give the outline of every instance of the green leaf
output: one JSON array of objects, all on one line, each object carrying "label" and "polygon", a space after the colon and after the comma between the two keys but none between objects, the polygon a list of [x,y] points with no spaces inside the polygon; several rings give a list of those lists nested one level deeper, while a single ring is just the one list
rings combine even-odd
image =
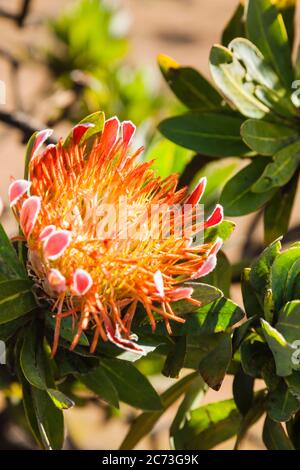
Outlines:
[{"label": "green leaf", "polygon": [[254,389],[253,391],[254,383],[254,377],[248,375],[247,376],[240,365],[238,372],[235,374],[233,384],[233,395],[237,408],[244,417],[249,411],[253,403],[254,395]]},{"label": "green leaf", "polygon": [[37,329],[32,323],[31,328],[27,329],[24,340],[21,350],[20,355],[20,363],[22,371],[25,377],[31,385],[42,390],[47,390],[46,374],[45,363],[43,356],[43,352],[41,343],[41,339],[39,338]]},{"label": "green leaf", "polygon": [[188,389],[192,386],[194,382],[199,380],[199,375],[198,372],[191,373],[175,383],[160,396],[163,407],[162,411],[145,412],[136,418],[120,447],[120,450],[128,450],[133,449],[142,438],[151,432],[153,428],[162,415],[176,402],[181,395],[187,393]]},{"label": "green leaf", "polygon": [[291,59],[291,51],[289,42],[282,16],[270,0],[249,0],[246,17],[247,36],[258,48],[262,53],[267,61],[272,64],[282,82],[289,91],[293,78],[293,69]]},{"label": "green leaf", "polygon": [[235,224],[232,222],[227,220],[223,220],[223,222],[222,222],[216,226],[211,228],[205,229],[205,243],[210,243],[215,242],[218,237],[225,241],[229,238],[233,232],[235,228]]},{"label": "green leaf", "polygon": [[295,129],[277,123],[273,123],[261,120],[249,119],[242,124],[241,131],[242,138],[249,147],[256,152],[262,155],[272,156],[280,150],[297,139],[299,135]]},{"label": "green leaf", "polygon": [[250,281],[251,271],[250,267],[243,270],[241,281],[241,288],[243,299],[244,306],[248,317],[256,316],[263,316],[264,313],[263,310],[262,302],[260,297],[253,287]]},{"label": "green leaf", "polygon": [[167,356],[162,372],[166,377],[177,378],[179,377],[179,374],[184,365],[186,355],[187,341],[186,336],[180,336],[174,338],[174,344]]},{"label": "green leaf", "polygon": [[27,279],[28,277],[26,272],[23,266],[20,262],[18,258],[17,254],[5,232],[1,224],[0,225],[0,281],[6,281],[10,279]]},{"label": "green leaf", "polygon": [[249,78],[255,82],[268,88],[274,90],[281,90],[280,81],[273,69],[266,61],[264,57],[257,47],[247,39],[239,37],[234,39],[231,42],[228,47],[233,53],[238,60],[242,62],[247,72]]},{"label": "green leaf", "polygon": [[169,57],[161,53],[158,57],[158,63],[162,73],[166,81],[173,92],[181,102],[191,109],[204,109],[206,110],[220,108],[222,99],[220,96],[210,83],[195,69],[188,67],[182,67],[175,61]]},{"label": "green leaf", "polygon": [[278,321],[276,325],[276,329],[283,335],[287,342],[292,343],[295,341],[300,340],[300,300],[293,300],[284,305],[284,306],[280,312],[278,317]]},{"label": "green leaf", "polygon": [[186,421],[183,426],[174,436],[174,442],[176,450],[206,450],[211,449],[218,444],[234,436],[238,431],[241,421],[241,416],[238,411],[233,400],[226,400],[209,404],[191,411],[190,416]]},{"label": "green leaf", "polygon": [[64,423],[62,411],[56,407],[46,391],[31,387],[31,395],[40,433],[44,446],[48,450],[59,450],[62,448],[64,441]]},{"label": "green leaf", "polygon": [[240,2],[237,7],[225,28],[222,35],[222,44],[226,47],[230,41],[237,37],[244,37],[245,35],[244,11],[244,7]]},{"label": "green leaf", "polygon": [[0,325],[4,323],[9,322],[18,318],[26,314],[31,311],[37,307],[34,297],[31,291],[32,286],[32,282],[28,280],[12,280],[10,281],[5,281],[0,283]]},{"label": "green leaf", "polygon": [[257,210],[264,205],[267,201],[271,199],[275,192],[275,190],[268,190],[263,193],[256,193],[252,191],[253,185],[260,177],[268,163],[269,159],[260,157],[255,160],[244,168],[232,178],[226,184],[221,195],[220,202],[224,208],[224,211],[227,216],[239,216],[248,214]]},{"label": "green leaf", "polygon": [[297,110],[293,102],[293,95],[289,96],[289,94],[285,95],[282,94],[282,91],[276,92],[273,90],[262,85],[257,85],[254,90],[254,93],[257,98],[269,108],[273,110],[274,113],[272,117],[278,121],[278,117],[283,118],[286,122],[286,118],[290,121],[297,117]]},{"label": "green leaf", "polygon": [[31,318],[30,315],[25,315],[21,317],[14,320],[0,325],[0,340],[5,341],[9,339],[19,331],[29,320]]},{"label": "green leaf", "polygon": [[293,300],[289,297],[294,286],[294,283],[299,273],[299,269],[300,247],[294,246],[283,252],[277,256],[273,264],[271,271],[272,286],[274,305],[275,303],[276,312],[280,310],[288,300]]},{"label": "green leaf", "polygon": [[233,336],[233,350],[234,354],[238,350],[250,331],[253,324],[257,321],[257,317],[255,315],[251,317],[250,317],[239,326],[234,329]]},{"label": "green leaf", "polygon": [[264,443],[268,450],[295,450],[292,443],[286,434],[283,427],[280,423],[274,421],[267,416],[264,423],[263,434],[263,439]]},{"label": "green leaf", "polygon": [[169,118],[162,121],[159,125],[160,132],[167,138],[178,145],[211,156],[217,157],[236,156],[246,156],[252,153],[242,140],[240,136],[240,128],[243,121],[240,117],[236,117],[225,113],[201,112],[194,111],[182,115]]},{"label": "green leaf", "polygon": [[204,381],[212,388],[217,391],[219,390],[221,386],[226,373],[232,358],[232,349],[231,334],[223,333],[218,334],[218,342],[217,346],[204,357],[201,361],[199,365],[199,371]]},{"label": "green leaf", "polygon": [[261,378],[262,374],[262,369],[266,362],[272,360],[272,355],[269,349],[266,344],[260,341],[248,339],[241,344],[241,361],[242,367],[245,373],[250,376],[257,378]]},{"label": "green leaf", "polygon": [[231,51],[222,46],[216,45],[211,49],[210,56],[210,70],[213,78],[217,86],[227,99],[231,103],[235,106],[240,113],[247,117],[260,119],[269,113],[269,108],[259,101],[254,94],[254,85],[246,81],[247,70],[246,70]]},{"label": "green leaf", "polygon": [[47,391],[48,394],[57,408],[61,410],[66,410],[71,408],[74,406],[74,402],[72,400],[59,390],[50,388],[48,388]]},{"label": "green leaf", "polygon": [[284,379],[286,383],[291,394],[297,398],[300,399],[300,372],[298,371],[294,371],[293,373]]},{"label": "green leaf", "polygon": [[265,249],[252,266],[250,276],[250,282],[254,289],[264,297],[266,291],[271,285],[271,269],[274,262],[280,253],[281,247],[280,239],[273,242]]},{"label": "green leaf", "polygon": [[155,390],[145,376],[139,372],[137,368],[129,362],[117,359],[102,359],[101,365],[114,385],[118,393],[120,400],[134,407],[150,411],[154,411],[161,410],[162,406],[161,401]]},{"label": "green leaf", "polygon": [[273,189],[271,188],[277,188],[283,186],[288,183],[293,176],[299,165],[300,161],[300,140],[291,144],[281,150],[274,155],[274,161],[266,166],[261,176],[252,186],[252,191],[260,194]]},{"label": "green leaf", "polygon": [[300,450],[300,414],[299,412],[295,414],[290,421],[286,423],[286,426],[289,437],[292,442],[292,443],[296,450]]},{"label": "green leaf", "polygon": [[299,399],[294,397],[290,392],[287,386],[282,379],[276,389],[271,391],[268,398],[267,403],[267,409],[269,417],[276,422],[289,421],[294,413],[300,409],[300,403]]},{"label": "green leaf", "polygon": [[273,327],[267,322],[261,318],[261,322],[264,336],[273,354],[274,359],[276,364],[276,369],[277,375],[282,377],[287,376],[291,374],[293,369],[292,356],[293,350],[281,333],[277,329]]},{"label": "green leaf", "polygon": [[18,377],[22,386],[22,402],[24,410],[26,420],[29,428],[33,436],[40,448],[44,448],[43,441],[41,436],[37,417],[33,406],[31,386],[25,378],[20,370],[18,370]]},{"label": "green leaf", "polygon": [[[239,447],[246,434],[250,427],[254,425],[260,418],[264,414],[265,410],[265,405],[266,397],[265,390],[257,393],[254,400],[252,405],[247,412],[243,418],[238,433],[235,445],[233,450],[238,450]],[[242,388],[239,392],[242,393]]]},{"label": "green leaf", "polygon": [[287,233],[294,201],[297,189],[298,181],[298,173],[297,171],[288,184],[279,189],[274,195],[273,197],[267,204],[264,211],[264,240],[266,245],[267,245],[280,236]]},{"label": "green leaf", "polygon": [[[222,297],[223,295],[220,289],[210,285],[198,282],[188,282],[183,284],[184,287],[192,287],[193,291],[192,298],[197,300],[201,302],[201,308],[209,304]],[[180,300],[172,304],[172,309],[176,314],[183,315],[196,311],[199,307],[194,305],[189,302],[185,300]]]},{"label": "green leaf", "polygon": [[[170,321],[171,328],[174,336],[207,334],[224,332],[241,320],[244,316],[244,312],[232,301],[223,297],[214,302],[203,307],[198,307],[198,310],[185,317],[185,323],[181,324],[177,322]],[[155,334],[169,337],[169,334],[166,329],[164,321],[158,321]],[[151,332],[151,328],[148,324],[147,326],[140,326],[140,330],[144,332]]]},{"label": "green leaf", "polygon": [[92,370],[86,374],[76,374],[77,378],[81,382],[89,389],[98,395],[102,399],[112,406],[119,408],[119,404],[118,393],[112,381],[104,369],[102,366]]}]

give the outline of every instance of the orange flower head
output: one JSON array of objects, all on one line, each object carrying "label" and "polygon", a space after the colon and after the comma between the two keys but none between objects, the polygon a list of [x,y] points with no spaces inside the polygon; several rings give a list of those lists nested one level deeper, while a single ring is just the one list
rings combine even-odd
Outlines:
[{"label": "orange flower head", "polygon": [[[221,245],[221,240],[211,243],[192,244],[192,238],[197,227],[196,207],[205,189],[206,178],[201,179],[192,194],[188,194],[186,189],[176,190],[177,176],[173,175],[165,179],[159,178],[151,168],[152,162],[139,162],[137,158],[143,149],[131,152],[131,142],[136,128],[129,120],[120,124],[116,117],[104,121],[102,133],[92,122],[78,124],[67,139],[41,149],[42,145],[50,135],[49,130],[37,133],[31,152],[29,167],[29,180],[14,180],[9,189],[10,202],[28,245],[28,270],[42,294],[49,304],[56,321],[53,349],[55,355],[59,341],[61,323],[65,317],[72,316],[75,333],[71,348],[75,348],[83,331],[88,330],[92,332],[91,351],[95,350],[99,340],[110,341],[124,349],[143,354],[143,349],[131,335],[131,325],[137,306],[143,306],[154,331],[157,316],[163,318],[170,333],[170,320],[184,322],[183,318],[173,313],[172,304],[183,299],[195,304],[199,303],[192,297],[193,289],[183,282],[206,275],[215,267],[217,252]],[[182,223],[183,217],[182,212],[176,212],[171,208],[186,205],[192,208],[186,220],[184,233],[179,236],[176,230]],[[202,224],[205,229],[221,222],[223,216],[221,206],[217,206],[210,218]]]}]

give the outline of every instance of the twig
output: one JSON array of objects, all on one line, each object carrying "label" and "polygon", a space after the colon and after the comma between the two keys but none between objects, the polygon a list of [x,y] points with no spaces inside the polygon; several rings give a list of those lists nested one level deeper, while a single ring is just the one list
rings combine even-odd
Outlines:
[{"label": "twig", "polygon": [[15,22],[19,28],[23,27],[26,19],[28,15],[30,8],[31,0],[23,0],[23,1],[20,12],[18,14],[12,13],[0,7],[0,16],[7,19],[11,20]]},{"label": "twig", "polygon": [[[0,110],[0,121],[1,121],[9,126],[19,130],[23,133],[23,141],[27,141],[35,131],[44,129],[46,127],[30,118],[25,114],[21,112],[14,112],[12,113]],[[46,142],[56,144],[58,140],[52,136]]]}]

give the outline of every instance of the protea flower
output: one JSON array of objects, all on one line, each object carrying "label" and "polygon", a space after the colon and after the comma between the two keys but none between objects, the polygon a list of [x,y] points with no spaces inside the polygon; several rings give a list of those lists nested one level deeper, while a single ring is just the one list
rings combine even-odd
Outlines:
[{"label": "protea flower", "polygon": [[[57,145],[49,145],[42,151],[41,146],[51,134],[50,130],[39,132],[33,145],[29,167],[29,180],[14,180],[9,189],[10,203],[22,231],[28,247],[28,272],[51,307],[52,314],[56,320],[53,348],[54,355],[58,346],[61,323],[64,317],[73,316],[74,338],[70,349],[75,348],[84,329],[93,332],[91,351],[95,350],[100,338],[104,341],[110,340],[122,348],[142,354],[143,350],[131,337],[131,324],[138,306],[143,306],[154,331],[157,316],[163,318],[170,333],[170,320],[185,322],[172,311],[172,303],[184,299],[195,304],[192,288],[185,286],[184,281],[198,278],[207,274],[215,267],[217,252],[221,245],[221,241],[193,246],[191,236],[196,223],[195,209],[204,191],[206,180],[202,178],[190,196],[186,189],[176,190],[177,176],[173,175],[163,180],[151,169],[152,162],[138,162],[137,158],[143,149],[131,152],[131,141],[136,128],[129,120],[120,124],[115,116],[105,122],[102,133],[93,129],[94,123],[77,124],[65,142],[60,140]],[[185,235],[179,238],[172,233],[167,236],[153,238],[149,229],[142,241],[130,236],[121,236],[126,228],[132,234],[154,203],[168,211],[171,205],[186,203],[193,207]],[[131,206],[131,214],[116,232],[115,228],[103,237],[103,227],[107,225],[108,219],[99,209],[105,204],[115,207],[123,196]],[[222,222],[222,207],[218,206],[204,224],[205,229]],[[181,222],[181,217],[175,215],[171,218],[173,227]]]}]

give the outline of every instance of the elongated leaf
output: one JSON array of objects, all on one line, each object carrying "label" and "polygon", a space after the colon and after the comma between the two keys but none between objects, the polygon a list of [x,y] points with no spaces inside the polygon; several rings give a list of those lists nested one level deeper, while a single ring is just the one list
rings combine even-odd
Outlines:
[{"label": "elongated leaf", "polygon": [[241,421],[241,416],[238,411],[233,400],[225,400],[203,406],[195,410],[191,411],[190,416],[186,421],[184,425],[174,436],[174,442],[176,450],[206,450],[211,448],[235,435],[238,431]]},{"label": "elongated leaf", "polygon": [[293,300],[288,297],[292,291],[293,285],[297,276],[299,272],[299,265],[298,261],[300,256],[300,246],[294,246],[283,252],[277,256],[273,264],[271,271],[273,297],[276,309],[278,312],[284,305],[288,300]]},{"label": "elongated leaf", "polygon": [[254,383],[254,378],[246,374],[240,365],[238,372],[235,374],[233,384],[233,396],[237,407],[240,412],[243,416],[247,415],[247,414],[251,408],[253,402],[254,396],[254,389],[253,391]]},{"label": "elongated leaf", "polygon": [[252,118],[262,118],[269,112],[269,108],[267,107],[256,98],[254,94],[254,85],[250,87],[246,82],[246,70],[230,50],[225,48],[226,47],[216,45],[211,49],[210,58],[210,67],[211,73],[216,84],[220,90],[230,103],[232,103],[244,116]]},{"label": "elongated leaf", "polygon": [[268,450],[295,450],[292,443],[286,434],[283,427],[280,423],[274,421],[267,416],[264,424],[263,433],[263,440]]},{"label": "elongated leaf", "polygon": [[249,119],[243,123],[241,130],[241,134],[246,144],[253,150],[262,155],[273,155],[280,150],[299,137],[296,130],[282,125],[261,120]]},{"label": "elongated leaf", "polygon": [[187,341],[186,336],[180,336],[174,338],[174,345],[168,354],[162,372],[166,377],[178,378],[180,372],[184,365],[186,355]]},{"label": "elongated leaf", "polygon": [[244,11],[244,7],[240,2],[237,7],[225,28],[222,35],[222,45],[226,46],[235,38],[240,37],[244,37],[245,35]]},{"label": "elongated leaf", "polygon": [[256,46],[247,39],[239,37],[230,42],[228,47],[233,53],[243,64],[247,71],[249,77],[255,82],[273,90],[277,90],[281,88],[280,81],[273,68],[267,63],[262,54]]},{"label": "elongated leaf", "polygon": [[284,381],[281,381],[276,389],[271,391],[266,404],[269,417],[273,420],[277,422],[289,421],[294,413],[300,409],[300,403],[299,399],[292,395]]},{"label": "elongated leaf", "polygon": [[269,346],[273,354],[274,359],[276,364],[276,371],[279,376],[284,377],[290,375],[292,372],[294,367],[296,367],[292,362],[292,353],[295,352],[283,336],[276,328],[272,327],[269,323],[262,319],[261,320],[264,335]]},{"label": "elongated leaf", "polygon": [[37,306],[33,295],[31,291],[32,282],[27,280],[13,280],[9,281],[5,281],[0,283],[0,325],[4,323],[9,322],[18,318],[26,314],[32,310]]},{"label": "elongated leaf", "polygon": [[292,343],[295,341],[300,340],[300,300],[294,300],[287,303],[280,312],[278,317],[278,321],[276,324],[276,329],[283,335],[287,342]]},{"label": "elongated leaf", "polygon": [[274,262],[280,253],[281,247],[280,239],[273,242],[266,248],[254,263],[251,270],[250,277],[250,281],[255,290],[263,296],[268,288],[271,286],[271,269]]},{"label": "elongated leaf", "polygon": [[216,241],[218,237],[225,241],[230,237],[233,232],[235,228],[235,223],[232,222],[227,220],[225,220],[218,225],[205,230],[205,242],[207,243]]},{"label": "elongated leaf", "polygon": [[0,282],[9,280],[14,279],[28,279],[27,274],[23,266],[20,262],[14,249],[1,224],[0,225]]},{"label": "elongated leaf", "polygon": [[133,406],[144,410],[153,411],[161,410],[162,406],[161,401],[155,390],[145,376],[133,365],[129,362],[117,359],[102,359],[101,364],[109,378],[110,378],[118,393],[120,400]]},{"label": "elongated leaf", "polygon": [[277,72],[283,84],[290,89],[293,78],[293,71],[291,59],[291,51],[289,42],[282,16],[270,0],[249,0],[246,18],[247,36],[254,43]]},{"label": "elongated leaf", "polygon": [[[192,295],[193,299],[199,300],[201,302],[201,306],[205,307],[203,306],[210,304],[216,300],[222,297],[222,293],[221,290],[213,286],[207,284],[194,282],[183,283],[185,287],[193,287],[193,293]],[[196,306],[185,300],[181,300],[176,302],[172,304],[172,308],[174,312],[181,315],[185,315],[191,312],[196,311],[199,307]]]},{"label": "elongated leaf", "polygon": [[21,317],[9,322],[1,324],[0,327],[0,340],[5,341],[6,341],[18,332],[30,319],[30,315],[25,315]]},{"label": "elongated leaf", "polygon": [[277,188],[285,185],[291,180],[300,163],[300,140],[291,144],[281,150],[274,155],[274,162],[268,164],[260,177],[252,186],[252,191],[259,193],[264,193],[271,190],[273,188]]},{"label": "elongated leaf", "polygon": [[164,413],[180,396],[184,394],[195,381],[199,379],[198,371],[186,376],[182,379],[178,381],[168,389],[161,395],[161,400],[163,407],[162,411],[149,412],[145,412],[136,418],[120,447],[120,450],[129,450],[134,448],[143,437],[150,433],[156,423]]},{"label": "elongated leaf", "polygon": [[33,386],[42,390],[47,390],[46,371],[45,367],[45,363],[43,359],[43,353],[42,349],[41,340],[38,336],[37,328],[33,324],[32,327],[27,330],[24,340],[20,355],[20,364],[24,375],[27,381]]},{"label": "elongated leaf", "polygon": [[298,183],[298,173],[297,171],[289,183],[278,190],[270,201],[266,205],[264,213],[264,240],[266,245],[267,245],[280,236],[285,235],[288,231],[290,219]]},{"label": "elongated leaf", "polygon": [[31,387],[31,394],[41,437],[45,448],[49,450],[59,450],[62,448],[64,440],[64,423],[62,411],[56,407],[46,391]]},{"label": "elongated leaf", "polygon": [[300,372],[298,371],[294,371],[292,374],[287,377],[285,377],[285,382],[291,394],[297,398],[300,399]]},{"label": "elongated leaf", "polygon": [[258,340],[246,339],[241,345],[241,362],[243,370],[246,374],[256,378],[262,378],[262,371],[264,366],[268,361],[272,361],[272,354],[270,350],[266,344]]},{"label": "elongated leaf", "polygon": [[33,405],[31,387],[27,380],[25,378],[20,370],[18,370],[18,377],[22,386],[22,402],[24,410],[26,420],[29,428],[33,436],[40,448],[48,448],[44,447],[43,440],[41,436],[37,417]]},{"label": "elongated leaf", "polygon": [[218,391],[220,388],[232,358],[232,348],[231,335],[227,333],[221,333],[218,335],[219,339],[217,346],[204,357],[201,361],[199,365],[199,371],[204,381],[213,389]]},{"label": "elongated leaf", "polygon": [[271,199],[275,192],[275,190],[267,190],[263,193],[256,193],[252,191],[253,184],[258,180],[268,163],[268,159],[260,157],[254,160],[254,161],[244,168],[231,179],[226,184],[221,195],[220,202],[224,208],[225,215],[230,216],[239,216],[247,214],[257,210],[264,205],[267,201]]},{"label": "elongated leaf", "polygon": [[66,410],[71,408],[74,406],[74,402],[72,400],[59,390],[55,389],[48,388],[47,391],[48,394],[57,408],[61,410]]},{"label": "elongated leaf", "polygon": [[[235,445],[233,450],[238,450],[249,428],[255,424],[265,412],[265,407],[266,395],[264,391],[257,393],[254,400],[252,405],[247,412],[243,418],[238,433]],[[242,393],[242,391],[239,392]]]},{"label": "elongated leaf", "polygon": [[109,404],[117,408],[119,407],[118,393],[115,386],[103,367],[99,367],[91,371],[86,374],[77,375],[78,380],[82,382],[84,385]]},{"label": "elongated leaf", "polygon": [[198,112],[195,111],[181,115],[169,118],[163,121],[159,125],[159,130],[165,137],[179,145],[204,154],[215,157],[236,156],[236,155],[243,156],[251,155],[251,151],[247,147],[242,140],[240,136],[240,128],[243,121],[240,117],[235,117],[226,113]]},{"label": "elongated leaf", "polygon": [[221,108],[221,104],[222,98],[208,81],[195,69],[188,67],[182,67],[175,61],[169,57],[162,54],[158,55],[158,63],[166,81],[173,92],[181,102],[191,109],[202,109],[207,110],[212,109]]}]

